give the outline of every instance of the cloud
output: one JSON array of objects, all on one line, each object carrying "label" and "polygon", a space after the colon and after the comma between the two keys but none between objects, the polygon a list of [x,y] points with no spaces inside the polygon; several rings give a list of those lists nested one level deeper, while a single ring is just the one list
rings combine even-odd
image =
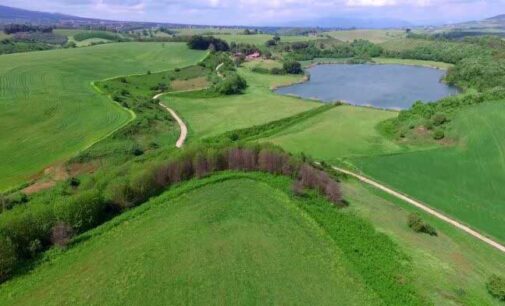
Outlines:
[{"label": "cloud", "polygon": [[304,19],[334,17],[386,18],[407,20],[416,23],[438,23],[479,19],[505,13],[505,0],[46,0],[42,1],[24,0],[0,0],[1,4],[30,9],[65,13],[88,17],[143,21],[157,21],[196,24],[213,24],[268,25]]}]

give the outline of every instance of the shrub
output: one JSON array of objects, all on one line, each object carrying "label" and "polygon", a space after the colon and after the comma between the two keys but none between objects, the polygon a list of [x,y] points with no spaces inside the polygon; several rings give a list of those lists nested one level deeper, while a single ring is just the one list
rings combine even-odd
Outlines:
[{"label": "shrub", "polygon": [[247,87],[247,83],[245,79],[240,76],[236,73],[230,73],[226,78],[217,84],[215,88],[218,93],[226,95],[238,94],[243,92],[243,90]]},{"label": "shrub", "polygon": [[498,275],[492,275],[489,279],[486,285],[487,289],[490,294],[496,298],[501,301],[505,301],[505,278],[497,276]]},{"label": "shrub", "polygon": [[432,118],[433,122],[434,125],[439,126],[447,122],[447,118],[445,114],[440,113],[436,113]]},{"label": "shrub", "polygon": [[98,191],[91,190],[89,191],[85,191],[68,199],[56,204],[54,210],[56,219],[60,222],[70,225],[76,232],[82,232],[95,226],[101,222],[104,218],[107,205]]},{"label": "shrub", "polygon": [[51,242],[55,245],[60,246],[58,247],[64,248],[69,244],[73,235],[73,230],[71,226],[63,222],[58,222],[57,224],[53,226],[51,236]]},{"label": "shrub", "polygon": [[5,235],[0,233],[0,282],[1,282],[8,278],[15,267],[17,263],[18,259],[16,253],[16,249],[13,243],[10,238]]},{"label": "shrub", "polygon": [[432,236],[437,236],[437,233],[435,229],[430,225],[424,222],[418,214],[414,213],[413,213],[408,216],[408,226],[414,230],[415,232],[428,234]]},{"label": "shrub", "polygon": [[293,183],[292,188],[293,194],[297,196],[301,196],[305,195],[305,189],[301,181],[297,180]]},{"label": "shrub", "polygon": [[117,208],[118,210],[122,210],[130,208],[133,206],[135,195],[133,191],[130,187],[127,181],[123,179],[112,181],[112,182],[108,184],[104,192],[104,197],[106,201],[113,205],[113,207]]},{"label": "shrub", "polygon": [[433,134],[433,138],[436,140],[440,140],[444,138],[445,136],[445,134],[443,130],[441,129],[436,129]]},{"label": "shrub", "polygon": [[187,44],[190,49],[203,50],[213,49],[213,51],[229,51],[230,48],[227,42],[223,40],[216,38],[212,36],[204,36],[196,35],[191,37]]}]

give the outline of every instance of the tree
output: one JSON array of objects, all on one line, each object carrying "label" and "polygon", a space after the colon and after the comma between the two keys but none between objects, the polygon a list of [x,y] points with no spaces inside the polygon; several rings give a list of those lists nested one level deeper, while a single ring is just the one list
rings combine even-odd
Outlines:
[{"label": "tree", "polygon": [[0,233],[0,282],[6,279],[10,274],[14,268],[17,262],[17,258],[16,254],[15,247],[10,238]]},{"label": "tree", "polygon": [[301,74],[303,71],[299,62],[293,61],[288,61],[283,64],[283,68],[286,73],[291,74]]},{"label": "tree", "polygon": [[196,35],[191,37],[187,44],[190,49],[201,50],[208,50],[211,46],[212,45],[214,50],[217,51],[229,51],[230,48],[227,42],[223,40],[216,38],[212,36],[206,36]]}]

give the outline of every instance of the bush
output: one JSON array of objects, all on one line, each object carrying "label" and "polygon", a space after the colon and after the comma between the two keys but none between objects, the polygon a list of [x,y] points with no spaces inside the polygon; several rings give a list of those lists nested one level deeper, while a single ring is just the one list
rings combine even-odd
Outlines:
[{"label": "bush", "polygon": [[441,113],[437,113],[432,117],[433,123],[435,126],[439,126],[447,122],[448,121],[446,115]]},{"label": "bush", "polygon": [[16,253],[16,249],[13,243],[9,237],[0,233],[0,282],[1,282],[8,278],[15,267],[17,263],[18,259]]},{"label": "bush", "polygon": [[242,93],[245,88],[247,87],[247,83],[246,80],[242,78],[242,77],[235,73],[230,73],[226,78],[217,84],[215,88],[216,92],[221,93],[219,94],[229,95]]},{"label": "bush", "polygon": [[408,226],[416,232],[420,233],[424,233],[428,234],[432,236],[437,236],[437,233],[435,229],[430,225],[424,222],[418,214],[414,213],[413,213],[408,216]]},{"label": "bush", "polygon": [[444,138],[445,136],[445,134],[443,130],[441,129],[436,129],[433,134],[433,138],[436,140],[440,140]]},{"label": "bush", "polygon": [[490,294],[496,298],[501,301],[505,301],[505,278],[497,276],[498,275],[492,275],[489,279],[486,285],[487,289]]},{"label": "bush", "polygon": [[213,51],[225,51],[223,52],[229,51],[230,48],[227,42],[223,40],[216,38],[212,36],[203,36],[197,35],[191,37],[187,44],[190,49],[203,50],[213,49]]},{"label": "bush", "polygon": [[93,191],[85,191],[77,195],[54,205],[55,216],[58,221],[69,225],[77,232],[82,232],[91,228],[97,225],[103,221],[105,217],[105,213],[107,205],[98,191],[91,190]]}]

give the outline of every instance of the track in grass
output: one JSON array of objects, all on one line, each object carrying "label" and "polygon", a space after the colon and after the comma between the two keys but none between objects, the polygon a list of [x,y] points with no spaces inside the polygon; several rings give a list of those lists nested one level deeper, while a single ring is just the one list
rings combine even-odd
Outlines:
[{"label": "track in grass", "polygon": [[189,50],[183,43],[122,43],[102,45],[94,47],[13,54],[0,57],[0,157],[0,190],[4,190],[22,183],[51,163],[70,157],[124,124],[130,118],[130,114],[93,89],[89,82],[115,76],[170,69],[194,64],[204,56],[205,52]]}]

